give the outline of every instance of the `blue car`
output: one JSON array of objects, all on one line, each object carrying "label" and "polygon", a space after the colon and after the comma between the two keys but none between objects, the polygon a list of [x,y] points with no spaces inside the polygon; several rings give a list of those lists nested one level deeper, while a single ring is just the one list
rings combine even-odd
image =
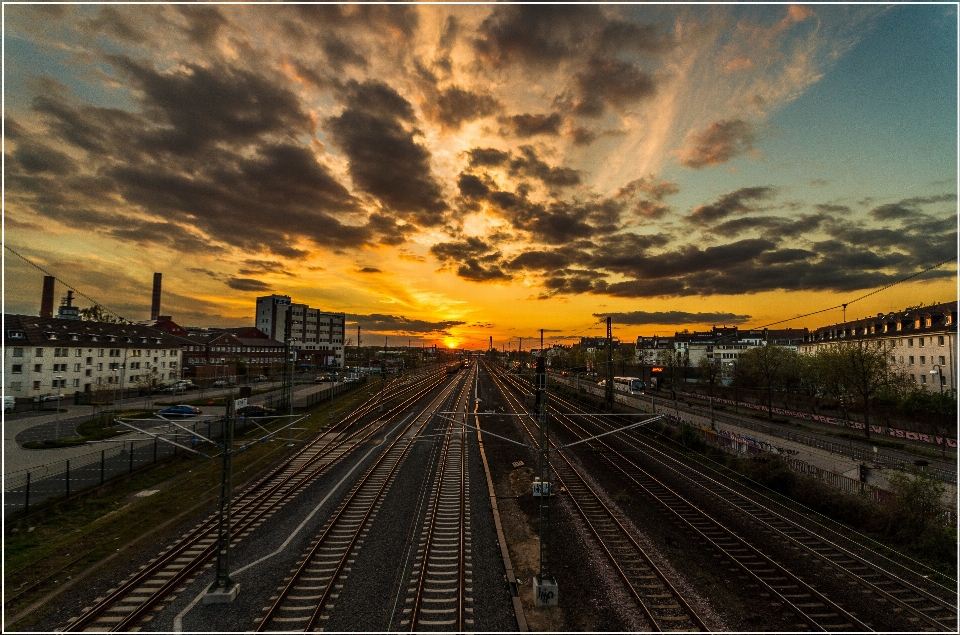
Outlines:
[{"label": "blue car", "polygon": [[202,412],[199,408],[188,405],[176,405],[160,410],[157,414],[163,417],[188,417],[201,414]]}]

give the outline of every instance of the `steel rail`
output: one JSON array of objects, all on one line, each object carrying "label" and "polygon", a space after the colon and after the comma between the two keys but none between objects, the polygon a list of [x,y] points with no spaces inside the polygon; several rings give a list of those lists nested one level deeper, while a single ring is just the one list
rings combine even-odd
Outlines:
[{"label": "steel rail", "polygon": [[[918,587],[894,573],[831,540],[813,532],[805,525],[795,521],[776,511],[748,498],[709,474],[680,461],[634,435],[623,438],[623,443],[642,452],[678,477],[721,498],[740,513],[751,518],[762,527],[773,532],[795,547],[828,564],[867,589],[876,593],[891,603],[938,629],[951,630],[956,628],[957,608],[946,601]],[[935,605],[921,609],[909,601],[869,580],[850,568],[851,564],[870,570],[866,575],[879,575]],[[785,524],[787,528],[775,526],[771,520],[762,518],[760,514],[768,514],[776,521]],[[822,550],[822,546],[835,550],[838,555],[832,558]],[[561,399],[556,400],[576,409],[583,409],[577,404]],[[945,611],[950,615],[938,617],[931,615],[931,611]],[[812,545],[803,541],[805,536],[819,543]],[[679,469],[664,462],[668,460],[683,467]],[[853,562],[837,562],[841,558],[849,558]],[[865,548],[855,541],[845,538],[860,548]],[[600,422],[603,418],[589,417]],[[662,457],[652,456],[651,451]],[[801,536],[791,535],[790,530]],[[950,620],[954,624],[949,624],[944,620]],[[611,425],[603,421],[604,426]],[[748,507],[756,508],[752,512]]]},{"label": "steel rail", "polygon": [[[415,631],[421,622],[420,615],[425,588],[430,566],[430,562],[438,516],[449,481],[447,468],[451,442],[453,438],[455,422],[448,420],[436,485],[436,491],[432,507],[416,590],[413,600],[409,625],[411,631]],[[458,632],[463,632],[465,623],[465,560],[467,551],[465,530],[466,518],[466,450],[465,427],[459,426],[459,480],[457,496],[458,524],[457,532],[458,538],[456,615],[455,625]],[[471,369],[464,384],[465,389],[461,393],[454,411],[460,412],[462,408],[465,418],[469,389],[475,369]]]},{"label": "steel rail", "polygon": [[[377,470],[384,466],[388,456],[405,439],[405,435],[430,408],[435,408],[422,422],[418,431],[422,430],[430,421],[442,402],[449,398],[449,393],[442,392],[402,429],[396,438],[367,471],[328,523],[322,533],[316,540],[313,546],[257,627],[256,632],[263,632],[269,622],[275,619],[280,610],[310,566],[314,558],[326,544],[328,538],[341,520],[345,517],[353,502],[358,499],[363,488],[370,482]],[[349,545],[345,550],[327,584],[317,600],[313,613],[308,617],[304,632],[313,629],[321,614],[347,561],[351,554],[362,531],[380,500],[382,494],[411,446],[408,440],[381,483],[353,534]]]},{"label": "steel rail", "polygon": [[[614,567],[626,584],[627,589],[636,601],[640,609],[657,631],[663,631],[665,626],[670,625],[669,630],[676,630],[675,626],[682,621],[687,621],[701,631],[706,632],[710,630],[695,611],[662,571],[653,561],[592,487],[567,458],[561,454],[567,469],[575,475],[576,481],[564,481],[558,470],[557,477],[570,496],[571,500]],[[612,524],[615,529],[614,533],[627,541],[634,551],[643,560],[643,567],[653,572],[653,576],[641,576],[642,568],[635,573],[629,573],[620,565],[621,555],[613,553],[597,525],[603,521]],[[489,373],[513,411],[518,414],[524,410],[518,407],[522,405],[495,373]],[[582,494],[586,490],[588,501],[601,511],[599,518],[592,516],[585,507]],[[659,588],[667,590],[667,595],[652,593],[644,595],[637,586],[648,589]],[[522,417],[519,421],[530,438],[535,440],[536,436]],[[672,598],[677,604],[657,604],[654,600]],[[656,580],[654,584],[641,585],[639,581],[648,582],[652,579]],[[664,615],[663,612],[675,613],[681,611],[679,616],[674,614]],[[639,578],[636,583],[631,577]]]},{"label": "steel rail", "polygon": [[[693,531],[721,553],[778,599],[811,627],[824,631],[833,631],[855,627],[861,631],[874,630],[848,612],[729,529],[725,525],[641,468],[604,441],[596,441],[621,461],[675,499],[672,503],[667,501],[664,496],[655,492],[621,465],[602,455],[618,473],[659,504],[684,526]],[[723,534],[723,538],[747,550],[747,554],[736,555],[719,543],[717,538],[710,537],[688,517],[677,508],[683,507]],[[820,618],[838,615],[812,615],[806,608],[818,608],[800,606],[798,599],[813,599],[837,612],[850,623],[842,624],[823,624]],[[773,583],[787,580],[798,589],[805,592],[807,598],[789,597],[779,590],[787,585]],[[555,417],[569,426],[580,428],[584,434],[590,434],[568,417],[560,414]],[[761,567],[773,567],[772,571],[762,570],[767,574],[774,573],[766,579],[756,571]],[[752,569],[745,561],[757,559]]]},{"label": "steel rail", "polygon": [[[235,512],[237,516],[234,527],[237,537],[252,528],[256,522],[284,503],[313,479],[387,424],[371,425],[352,434],[339,442],[321,447],[319,452],[294,468],[292,473],[283,475],[308,452],[315,449],[330,432],[321,435],[316,441],[286,460],[281,465],[238,496]],[[160,571],[173,564],[216,528],[216,516],[212,515],[197,525],[155,560],[66,626],[64,632],[81,630],[97,620],[102,614]],[[211,543],[193,558],[192,562],[183,565],[165,582],[117,623],[110,625],[110,630],[115,631],[129,627],[166,596],[208,559],[216,551],[216,543]],[[309,474],[303,474],[308,467],[329,456],[364,432],[368,432],[329,462],[315,467]],[[435,383],[396,407],[386,414],[402,411],[406,404],[427,393],[445,378],[437,372]],[[273,478],[281,479],[270,484]],[[300,478],[295,484],[293,478]],[[266,492],[260,491],[265,486]]]}]

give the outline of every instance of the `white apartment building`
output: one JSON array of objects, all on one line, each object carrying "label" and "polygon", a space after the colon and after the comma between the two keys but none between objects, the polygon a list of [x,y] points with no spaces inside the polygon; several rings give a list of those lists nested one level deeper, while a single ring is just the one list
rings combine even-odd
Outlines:
[{"label": "white apartment building", "polygon": [[4,356],[3,395],[28,398],[60,393],[71,396],[74,392],[92,392],[105,385],[120,388],[135,388],[145,383],[166,384],[181,377],[181,339],[166,332],[140,325],[114,324],[21,315],[4,314]]},{"label": "white apartment building", "polygon": [[292,346],[298,351],[327,358],[326,366],[344,367],[345,314],[328,312],[309,307],[305,304],[292,303],[290,296],[278,295],[257,297],[256,306],[256,327],[272,339],[285,342],[288,312],[290,316],[290,338]]},{"label": "white apartment building", "polygon": [[846,322],[816,329],[800,347],[800,352],[811,354],[823,347],[836,346],[843,343],[868,342],[876,343],[887,350],[893,363],[916,383],[925,388],[937,390],[957,390],[957,301],[929,306],[912,307],[904,310]]}]

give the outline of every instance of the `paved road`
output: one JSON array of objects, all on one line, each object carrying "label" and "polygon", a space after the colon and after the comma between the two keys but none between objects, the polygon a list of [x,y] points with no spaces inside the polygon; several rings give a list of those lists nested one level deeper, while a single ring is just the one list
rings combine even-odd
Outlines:
[{"label": "paved road", "polygon": [[[5,476],[24,471],[38,469],[45,465],[56,464],[88,455],[98,457],[105,444],[116,444],[135,438],[143,438],[140,433],[133,432],[101,442],[66,448],[56,448],[37,450],[25,449],[20,445],[28,441],[53,439],[58,435],[62,437],[75,436],[75,426],[91,418],[95,413],[92,405],[75,405],[63,399],[58,417],[54,403],[50,410],[22,412],[4,415],[3,436],[3,472]],[[218,397],[237,392],[235,388],[205,389],[201,397],[198,391],[190,391],[183,395],[156,394],[150,397],[134,397],[118,401],[117,408],[127,408],[162,409],[158,403],[166,404]],[[328,383],[309,383],[295,386],[295,400],[326,390],[336,384]],[[201,406],[202,419],[220,417],[224,412],[224,407]],[[276,400],[279,390],[252,396],[249,402],[261,404],[272,397]]]}]

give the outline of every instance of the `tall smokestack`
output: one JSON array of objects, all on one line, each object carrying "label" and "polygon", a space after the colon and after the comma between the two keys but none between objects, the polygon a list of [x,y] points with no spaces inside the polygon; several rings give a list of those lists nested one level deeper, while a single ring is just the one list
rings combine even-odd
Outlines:
[{"label": "tall smokestack", "polygon": [[153,290],[152,297],[151,320],[156,322],[159,318],[160,314],[161,283],[162,273],[154,273]]},{"label": "tall smokestack", "polygon": [[52,276],[44,276],[40,313],[40,317],[49,318],[53,318],[54,298],[54,290],[55,278]]}]

